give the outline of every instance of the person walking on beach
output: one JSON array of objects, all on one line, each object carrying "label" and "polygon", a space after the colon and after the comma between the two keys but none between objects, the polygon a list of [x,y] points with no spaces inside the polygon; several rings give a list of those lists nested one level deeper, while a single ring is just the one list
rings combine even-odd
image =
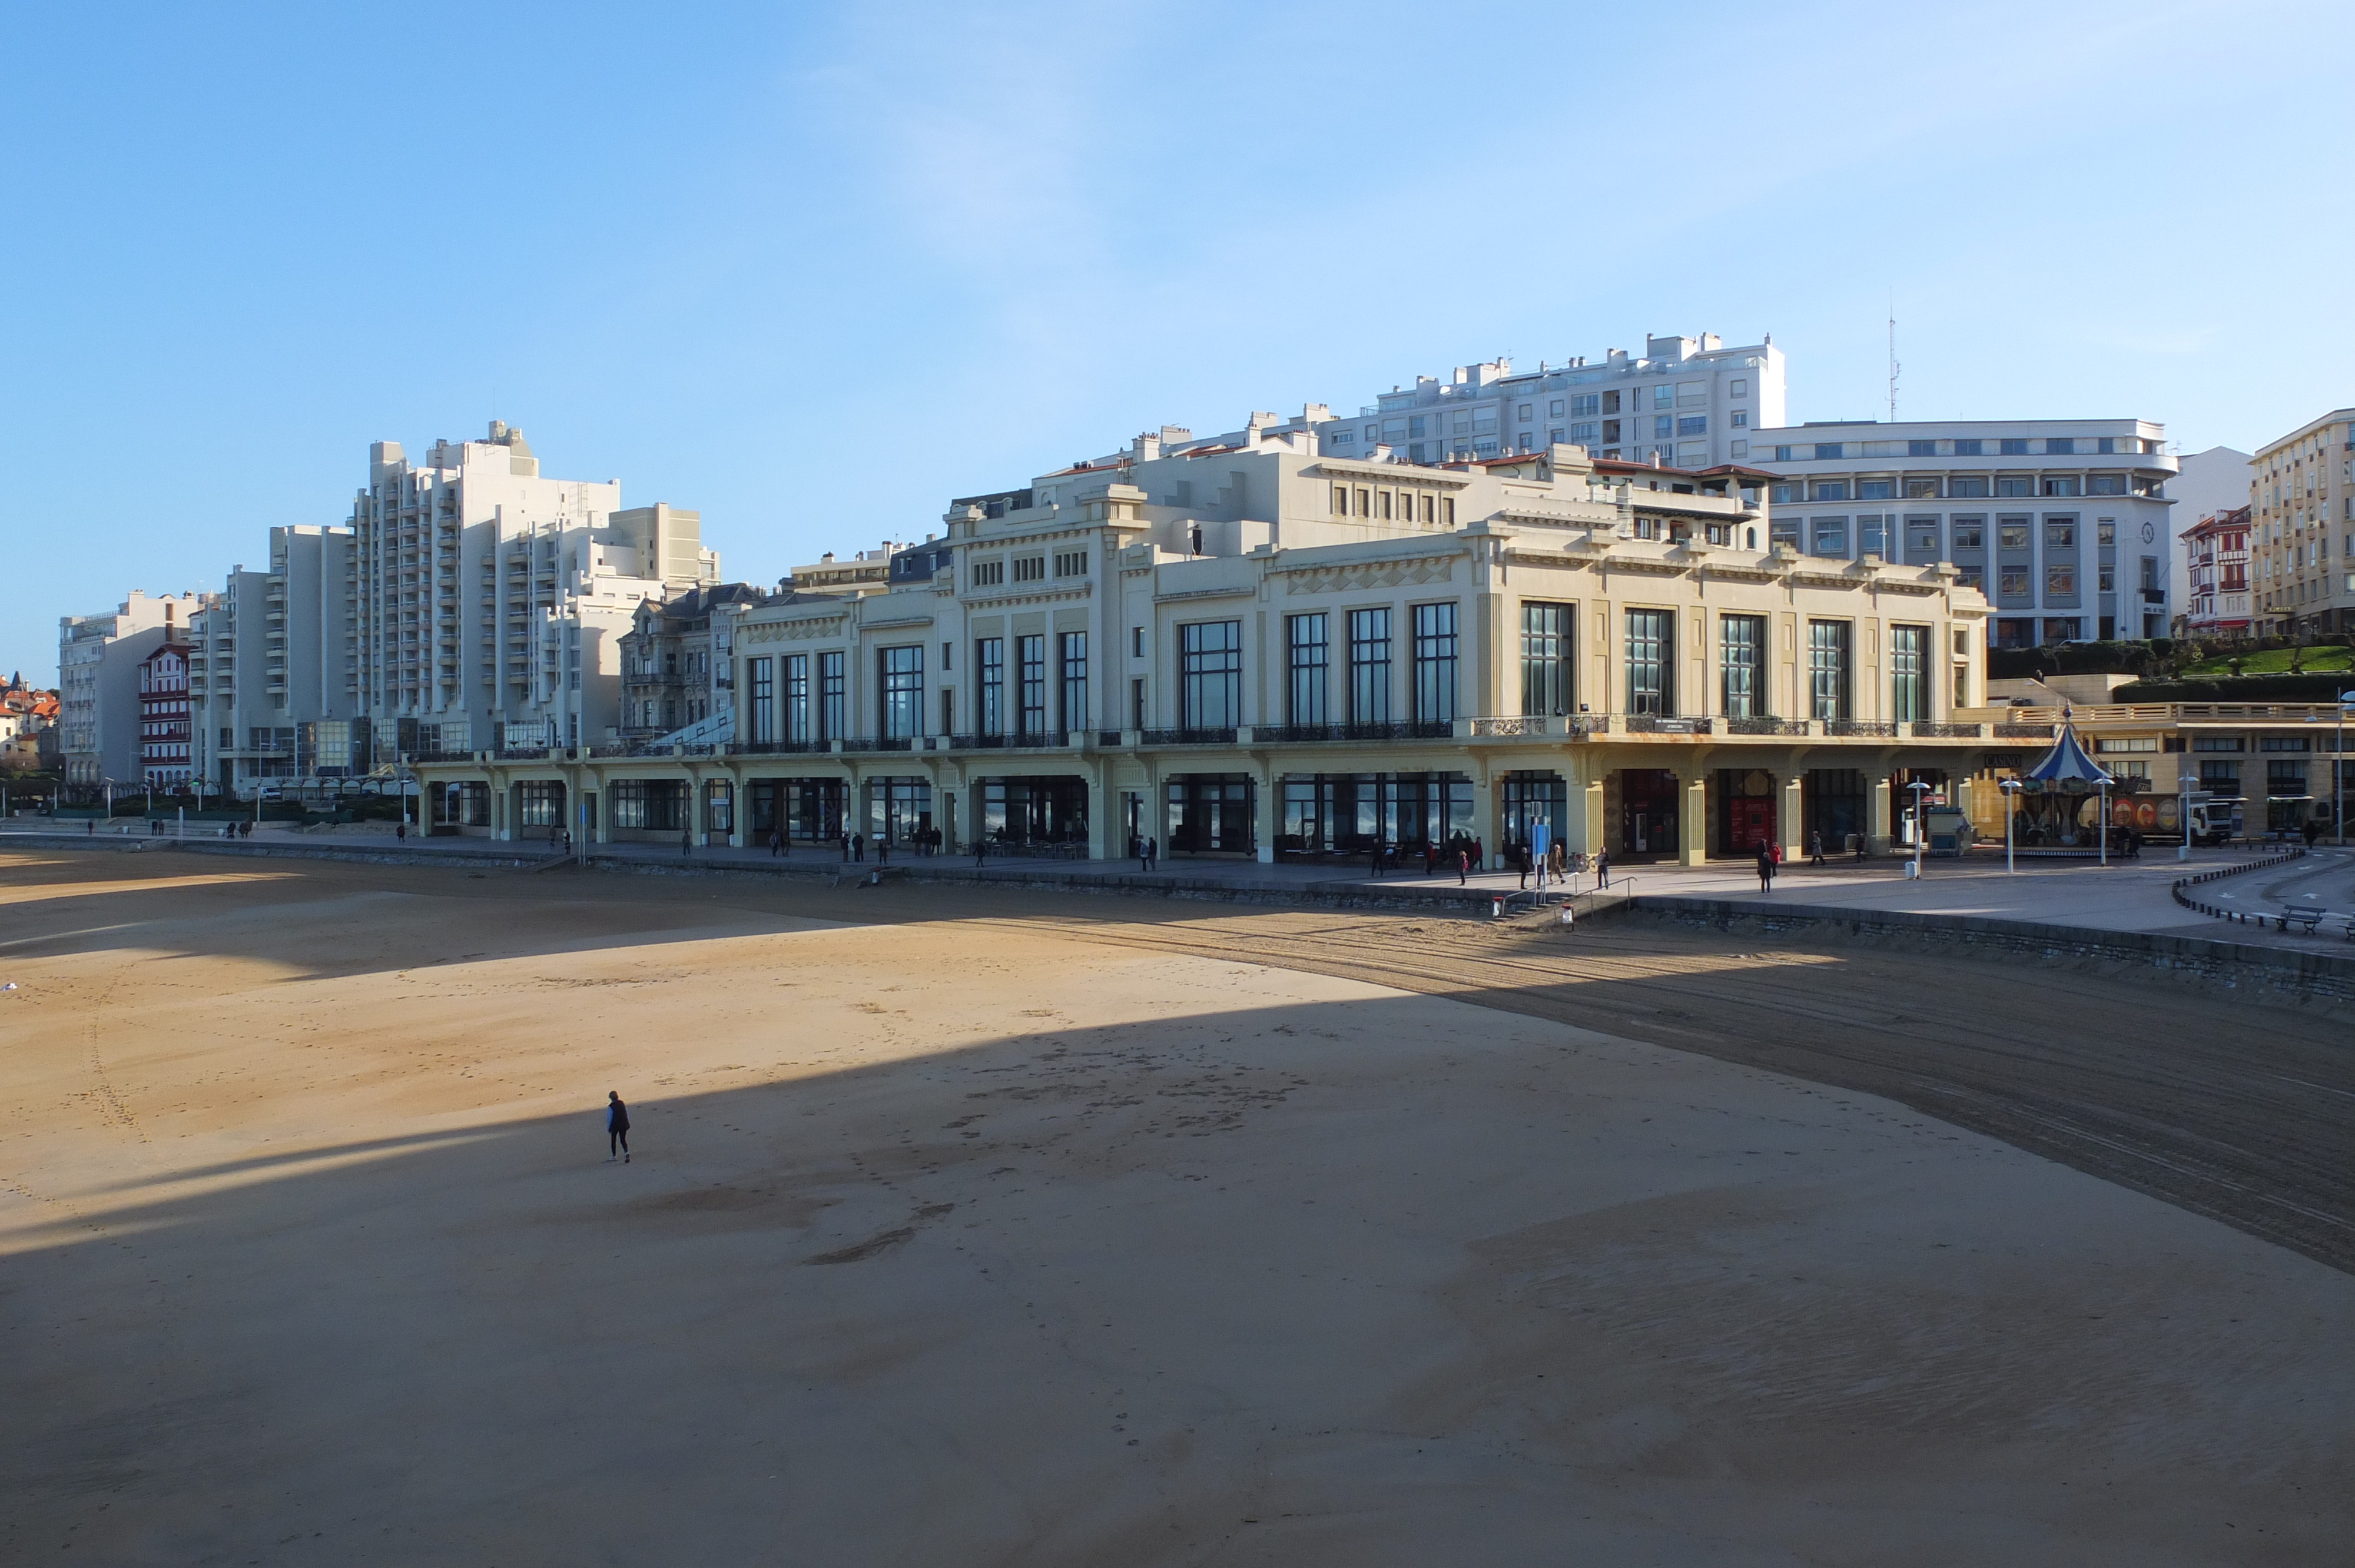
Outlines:
[{"label": "person walking on beach", "polygon": [[1760,883],[1762,894],[1771,893],[1771,885],[1774,871],[1773,861],[1767,846],[1762,843],[1756,853],[1756,869]]},{"label": "person walking on beach", "polygon": [[609,1148],[609,1164],[617,1155],[623,1163],[629,1162],[628,1132],[631,1125],[627,1107],[616,1091],[609,1091],[608,1115]]}]

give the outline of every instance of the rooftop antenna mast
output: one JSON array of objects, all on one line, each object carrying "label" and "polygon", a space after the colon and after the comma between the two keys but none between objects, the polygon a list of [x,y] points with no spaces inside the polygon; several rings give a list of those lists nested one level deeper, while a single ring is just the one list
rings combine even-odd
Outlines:
[{"label": "rooftop antenna mast", "polygon": [[1901,366],[1896,356],[1895,344],[1895,324],[1892,290],[1891,299],[1888,323],[1888,415],[1890,422],[1894,423],[1897,418],[1897,405]]}]

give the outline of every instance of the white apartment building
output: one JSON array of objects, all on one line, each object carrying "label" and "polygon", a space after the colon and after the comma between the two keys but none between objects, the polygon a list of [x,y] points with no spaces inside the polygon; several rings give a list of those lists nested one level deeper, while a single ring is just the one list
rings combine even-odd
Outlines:
[{"label": "white apartment building", "polygon": [[2178,464],[2165,450],[2164,426],[2137,419],[1919,422],[1836,421],[1759,429],[1751,440],[1748,462],[1784,477],[1768,489],[1772,535],[1813,557],[1859,561],[1867,556],[1914,565],[1948,561],[1995,606],[1988,626],[1995,647],[2025,647],[2090,639],[2165,637],[2170,627],[2171,501],[2165,489]]},{"label": "white apartment building", "polygon": [[1324,452],[1370,459],[1384,447],[1419,462],[1479,460],[1572,443],[1600,458],[1700,469],[1748,460],[1753,429],[1781,425],[1785,418],[1785,357],[1768,336],[1760,344],[1728,349],[1715,334],[1648,338],[1643,357],[1613,348],[1597,365],[1580,358],[1515,376],[1508,359],[1455,367],[1447,380],[1427,376],[1380,396],[1354,418],[1327,417],[1312,421]]},{"label": "white apartment building", "polygon": [[319,783],[366,774],[371,765],[371,737],[362,715],[357,539],[351,528],[292,524],[270,529],[268,570],[252,572],[238,565],[192,625],[189,683],[193,710],[196,772],[209,791],[247,799],[261,784]]},{"label": "white apartment building", "polygon": [[206,601],[194,593],[154,599],[133,589],[113,613],[59,619],[60,748],[67,785],[88,789],[110,783],[135,788],[143,777],[141,665],[165,641],[184,641],[191,620]]},{"label": "white apartment building", "polygon": [[2342,407],[2261,448],[2250,462],[2250,568],[2256,629],[2261,635],[2285,635],[2299,630],[2339,632],[2355,629],[2355,409]]},{"label": "white apartment building", "polygon": [[445,749],[602,740],[619,723],[620,637],[629,630],[639,601],[719,580],[718,556],[700,546],[699,514],[663,504],[623,510],[620,483],[546,479],[521,432],[494,420],[485,440],[434,443],[421,461],[410,462],[397,441],[372,445],[368,485],[357,495],[350,521],[358,549],[357,656],[361,712],[372,721],[378,759]]}]

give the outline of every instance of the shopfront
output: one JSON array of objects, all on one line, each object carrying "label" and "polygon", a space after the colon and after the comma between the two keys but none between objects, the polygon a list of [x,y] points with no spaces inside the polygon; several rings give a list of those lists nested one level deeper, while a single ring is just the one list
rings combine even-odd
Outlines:
[{"label": "shopfront", "polygon": [[1255,851],[1252,818],[1253,783],[1249,775],[1197,774],[1174,776],[1166,780],[1166,849],[1172,853],[1247,854]]},{"label": "shopfront", "polygon": [[1068,849],[1076,844],[1084,853],[1089,832],[1089,785],[1083,777],[1067,776],[1014,776],[982,779],[975,786],[978,805],[975,818],[982,836],[994,845]]},{"label": "shopfront", "polygon": [[1778,783],[1774,775],[1762,769],[1720,768],[1717,777],[1718,838],[1722,854],[1746,857],[1776,842]]},{"label": "shopfront", "polygon": [[1378,846],[1403,849],[1474,835],[1474,790],[1469,776],[1450,772],[1288,775],[1282,780],[1283,806],[1275,848],[1279,853],[1367,853]]},{"label": "shopfront", "polygon": [[1665,855],[1678,853],[1679,791],[1676,774],[1665,769],[1625,769],[1619,772],[1620,827],[1618,852],[1624,855]]}]

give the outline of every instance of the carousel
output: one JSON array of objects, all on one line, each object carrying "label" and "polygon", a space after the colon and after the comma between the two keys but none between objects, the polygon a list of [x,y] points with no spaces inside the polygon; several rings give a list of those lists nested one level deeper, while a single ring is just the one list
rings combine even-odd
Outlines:
[{"label": "carousel", "polygon": [[2147,832],[2159,828],[2158,801],[2148,799],[2147,779],[2115,776],[2104,769],[2083,748],[2064,714],[2060,737],[2049,752],[2021,774],[2017,792],[2014,828],[2018,842],[2028,847],[2091,847],[2102,842],[2097,827],[2106,820],[2115,833],[2123,831]]}]

